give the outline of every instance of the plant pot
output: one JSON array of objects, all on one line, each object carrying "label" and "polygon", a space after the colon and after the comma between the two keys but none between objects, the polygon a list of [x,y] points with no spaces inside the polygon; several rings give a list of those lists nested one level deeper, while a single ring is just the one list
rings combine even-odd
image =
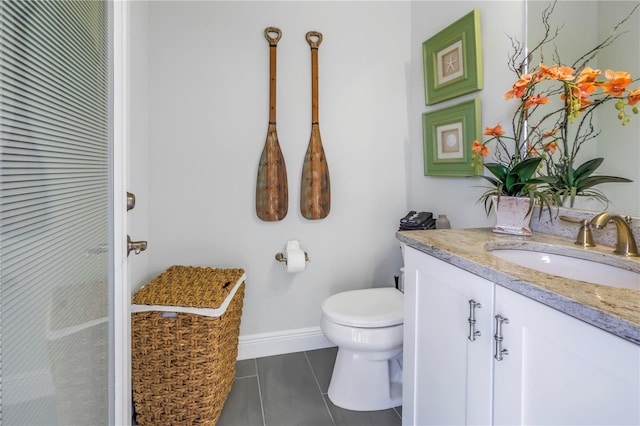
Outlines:
[{"label": "plant pot", "polygon": [[498,196],[492,196],[492,199],[496,213],[496,224],[492,231],[496,233],[527,236],[532,234],[530,226],[530,222],[532,211],[529,210],[531,201],[529,197],[522,197],[500,196],[498,201]]}]

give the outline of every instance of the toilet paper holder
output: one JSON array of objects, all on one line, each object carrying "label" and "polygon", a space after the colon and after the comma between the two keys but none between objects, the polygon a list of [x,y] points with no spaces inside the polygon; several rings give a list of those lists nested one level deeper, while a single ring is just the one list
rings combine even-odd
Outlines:
[{"label": "toilet paper holder", "polygon": [[[276,253],[275,258],[277,261],[287,263],[287,259],[286,257],[283,253],[279,252],[280,253]],[[304,253],[305,257],[305,261],[307,262],[309,261],[309,257],[307,252],[305,251]]]}]

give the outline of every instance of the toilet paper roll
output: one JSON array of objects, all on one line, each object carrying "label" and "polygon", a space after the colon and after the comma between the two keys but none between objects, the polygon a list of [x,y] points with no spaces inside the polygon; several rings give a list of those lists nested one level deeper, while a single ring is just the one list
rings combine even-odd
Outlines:
[{"label": "toilet paper roll", "polygon": [[299,241],[294,240],[287,242],[285,250],[285,255],[287,259],[287,273],[295,273],[300,272],[304,270],[306,266],[305,253],[300,247]]}]

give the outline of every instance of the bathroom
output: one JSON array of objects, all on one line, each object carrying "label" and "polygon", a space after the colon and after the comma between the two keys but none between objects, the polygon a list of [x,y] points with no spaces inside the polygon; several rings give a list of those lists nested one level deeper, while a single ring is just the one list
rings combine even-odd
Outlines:
[{"label": "bathroom", "polygon": [[[248,277],[240,335],[240,358],[251,358],[321,348],[329,345],[320,330],[321,304],[328,296],[341,291],[376,286],[391,286],[402,265],[400,245],[395,236],[399,220],[409,209],[447,215],[454,228],[492,226],[492,220],[476,202],[483,190],[481,181],[468,177],[424,177],[421,115],[442,105],[425,107],[421,42],[473,9],[480,10],[484,89],[459,99],[481,99],[483,127],[510,120],[510,112],[502,97],[514,78],[505,65],[512,44],[507,35],[524,38],[526,1],[442,1],[289,1],[133,1],[129,3],[127,189],[137,195],[136,208],[127,214],[127,229],[133,238],[148,240],[150,249],[127,261],[131,294],[172,264],[245,268]],[[287,166],[289,185],[289,212],[278,222],[262,222],[255,215],[255,184],[259,157],[265,140],[268,118],[268,47],[262,32],[268,26],[278,26],[284,34],[278,45],[278,137]],[[299,213],[301,171],[310,131],[311,112],[310,55],[304,34],[311,29],[324,33],[319,52],[319,113],[323,144],[331,174],[331,212],[325,219],[309,221]],[[283,265],[273,258],[290,239],[298,239],[310,258],[303,273],[287,274]],[[640,215],[639,190],[621,190],[612,186],[606,192],[621,212]],[[624,176],[640,182],[639,155],[637,145]],[[620,137],[637,139],[639,120],[635,120]],[[624,68],[638,70],[638,55],[627,55],[636,62]]]},{"label": "bathroom", "polygon": [[[132,292],[172,264],[211,265],[246,268],[247,288],[240,332],[239,359],[314,349],[328,345],[319,328],[322,301],[336,292],[372,286],[391,286],[403,262],[395,234],[399,219],[410,209],[448,215],[453,227],[484,227],[492,224],[481,205],[474,204],[483,190],[481,182],[470,177],[424,177],[421,114],[440,106],[425,107],[421,42],[474,8],[480,10],[483,59],[484,89],[461,99],[481,98],[483,126],[510,120],[509,111],[502,97],[513,77],[505,64],[512,45],[507,35],[523,38],[526,2],[451,2],[417,1],[409,2],[132,2],[131,12],[129,190],[137,194],[137,207],[129,213],[129,233],[149,240],[149,251],[129,260]],[[277,124],[279,141],[287,167],[289,186],[289,212],[278,222],[263,222],[255,216],[255,182],[258,162],[266,134],[268,111],[268,46],[262,30],[275,25],[283,31],[278,46]],[[331,212],[324,220],[308,221],[299,212],[301,170],[310,131],[310,52],[304,36],[311,29],[325,35],[319,50],[319,114],[322,139],[331,175]],[[304,272],[287,274],[283,265],[273,258],[291,238],[299,240],[310,259]],[[625,211],[640,212],[637,190],[634,199],[617,195],[613,184],[608,196]],[[634,181],[640,180],[637,167],[625,170]]]},{"label": "bathroom", "polygon": [[[395,235],[399,219],[410,209],[448,215],[453,227],[483,227],[492,224],[481,205],[474,204],[483,190],[480,180],[456,177],[425,177],[423,173],[421,114],[435,107],[425,107],[421,42],[474,8],[480,11],[485,89],[462,98],[480,97],[483,106],[482,125],[509,121],[508,104],[501,98],[513,76],[505,65],[511,42],[507,36],[523,37],[525,2],[513,2],[257,2],[131,2],[129,190],[137,194],[137,207],[128,214],[129,234],[149,241],[149,251],[129,260],[132,292],[172,264],[211,265],[246,268],[248,280],[241,330],[240,356],[246,343],[246,357],[308,349],[324,343],[319,328],[321,302],[329,295],[343,290],[391,285],[403,262]],[[279,141],[287,167],[289,186],[289,212],[278,222],[263,222],[256,217],[254,203],[257,166],[266,135],[268,111],[268,45],[262,33],[266,26],[278,26],[283,34],[278,46],[277,124]],[[325,37],[319,49],[319,113],[321,133],[331,177],[331,212],[325,219],[312,221],[303,218],[299,210],[301,169],[310,133],[310,52],[304,37],[308,30],[319,30]],[[289,239],[298,239],[311,258],[304,272],[286,275],[284,266],[273,259]],[[638,191],[626,198],[613,192],[624,185],[610,185],[607,194],[623,212],[639,213]],[[638,167],[625,170],[627,177],[639,182]],[[273,345],[247,345],[268,336]],[[639,134],[627,127],[625,135]]]}]

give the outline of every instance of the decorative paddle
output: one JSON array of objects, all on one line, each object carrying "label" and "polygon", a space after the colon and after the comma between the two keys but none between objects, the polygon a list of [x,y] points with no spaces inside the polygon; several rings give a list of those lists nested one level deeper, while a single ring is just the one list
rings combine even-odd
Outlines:
[{"label": "decorative paddle", "polygon": [[285,161],[279,145],[276,127],[276,46],[282,35],[281,30],[274,27],[267,27],[264,31],[265,37],[269,43],[270,53],[270,85],[269,108],[269,120],[266,141],[260,159],[257,178],[256,193],[256,214],[262,221],[279,221],[286,216],[288,209],[288,187]]},{"label": "decorative paddle", "polygon": [[331,203],[329,170],[322,144],[320,133],[318,115],[318,50],[323,38],[320,32],[311,31],[306,34],[306,39],[311,48],[312,70],[312,124],[311,135],[303,165],[301,184],[301,193],[300,206],[302,215],[307,219],[314,220],[325,218],[330,212]]}]

